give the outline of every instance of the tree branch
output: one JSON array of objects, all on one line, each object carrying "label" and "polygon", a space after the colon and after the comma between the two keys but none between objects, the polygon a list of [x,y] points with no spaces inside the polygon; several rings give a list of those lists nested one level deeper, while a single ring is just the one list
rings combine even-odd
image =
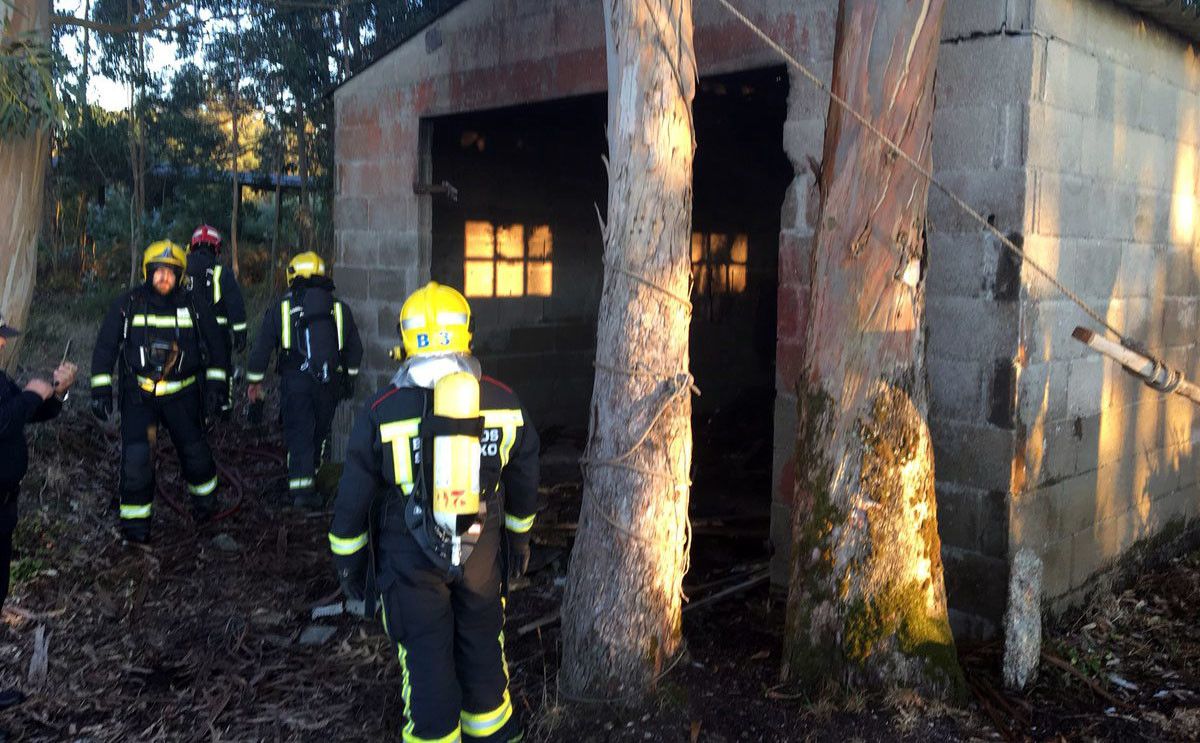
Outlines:
[{"label": "tree branch", "polygon": [[101,22],[64,14],[54,14],[52,22],[54,26],[69,26],[89,29],[100,33],[119,34],[145,32],[159,30],[171,30],[167,27],[160,27],[159,24],[177,9],[187,4],[189,0],[176,0],[162,8],[154,14],[136,23],[126,24],[117,24]]}]

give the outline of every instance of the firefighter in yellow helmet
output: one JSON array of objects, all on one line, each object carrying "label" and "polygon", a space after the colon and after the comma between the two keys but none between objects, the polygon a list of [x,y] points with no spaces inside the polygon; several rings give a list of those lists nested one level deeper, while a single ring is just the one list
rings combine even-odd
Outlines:
[{"label": "firefighter in yellow helmet", "polygon": [[377,392],[358,414],[353,426],[329,536],[335,567],[349,606],[363,601],[371,615],[375,601],[381,598],[385,628],[397,646],[405,687],[404,741],[518,741],[522,733],[510,696],[503,638],[504,597],[508,581],[523,574],[528,565],[530,532],[536,510],[539,439],[513,390],[481,373],[479,363],[470,353],[471,331],[470,308],[460,292],[432,282],[409,296],[398,317],[404,359],[387,388]]},{"label": "firefighter in yellow helmet", "polygon": [[323,259],[314,252],[303,252],[292,258],[287,268],[289,290],[266,310],[247,364],[248,395],[254,421],[260,421],[263,396],[262,386],[272,353],[278,351],[277,369],[281,379],[281,404],[284,436],[288,452],[288,489],[294,505],[301,508],[320,508],[322,500],[316,489],[316,472],[327,455],[332,422],[338,401],[352,398],[363,351],[358,331],[351,310],[333,294],[335,288]]},{"label": "firefighter in yellow helmet", "polygon": [[142,264],[144,282],[115,299],[103,321],[92,356],[92,412],[103,421],[113,413],[114,389],[121,414],[122,453],[120,487],[120,524],[128,540],[142,543],[149,540],[154,483],[151,440],[159,423],[166,427],[177,450],[197,521],[207,520],[215,510],[218,480],[212,453],[205,439],[205,418],[214,414],[226,400],[229,360],[221,329],[211,314],[197,314],[191,293],[184,285],[187,255],[180,247],[166,240],[153,243],[144,252]]}]

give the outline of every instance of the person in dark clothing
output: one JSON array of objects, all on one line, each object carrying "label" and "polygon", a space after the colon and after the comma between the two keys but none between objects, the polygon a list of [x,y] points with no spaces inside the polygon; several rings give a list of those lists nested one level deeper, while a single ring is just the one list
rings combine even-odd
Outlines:
[{"label": "person in dark clothing", "polygon": [[363,352],[361,340],[351,310],[334,296],[335,286],[328,276],[325,263],[316,253],[306,252],[293,257],[288,266],[289,291],[266,311],[247,364],[248,397],[255,418],[261,417],[262,383],[273,352],[279,351],[277,369],[281,379],[283,430],[287,449],[288,489],[297,508],[319,508],[323,502],[316,488],[316,473],[326,458],[334,413],[340,400],[352,398]]},{"label": "person in dark clothing", "polygon": [[[169,240],[153,243],[143,254],[144,283],[121,295],[113,303],[103,321],[92,357],[92,412],[101,420],[107,420],[113,411],[113,389],[117,388],[121,415],[122,456],[120,486],[120,523],[125,538],[142,544],[149,540],[154,489],[153,446],[158,424],[165,425],[178,452],[197,521],[206,521],[214,513],[218,481],[215,463],[205,436],[206,417],[213,415],[227,402],[229,361],[220,327],[212,315],[197,313],[190,292],[180,284],[186,270],[187,255]],[[118,366],[117,385],[112,374]]]},{"label": "person in dark clothing", "polygon": [[[191,282],[191,288],[198,313],[211,313],[222,330],[221,337],[232,366],[233,353],[244,351],[247,343],[247,319],[244,299],[238,282],[233,271],[226,268],[220,261],[223,243],[220,233],[209,225],[202,225],[193,232],[190,243],[186,270]],[[226,417],[233,406],[233,376],[230,375],[227,400],[221,411]]]},{"label": "person in dark clothing", "polygon": [[[13,536],[18,518],[18,497],[21,481],[28,470],[28,454],[25,430],[26,424],[47,421],[57,416],[61,410],[62,404],[75,380],[77,369],[73,363],[65,361],[55,370],[51,382],[36,378],[30,379],[22,389],[0,369],[0,607],[6,601],[9,586]],[[5,709],[23,701],[24,695],[16,689],[0,690],[0,709]],[[19,335],[19,331],[7,324],[0,315],[0,349],[3,349],[9,339]],[[6,739],[5,734],[0,730],[0,742]]]},{"label": "person in dark clothing", "polygon": [[503,632],[506,585],[527,570],[537,500],[539,438],[513,390],[482,374],[470,352],[470,309],[460,292],[432,282],[409,297],[398,318],[406,359],[388,387],[378,393],[359,413],[353,425],[329,535],[334,565],[348,604],[374,600],[368,576],[376,576],[374,590],[382,599],[384,627],[396,645],[402,670],[406,723],[401,735],[406,742],[461,740],[514,741],[523,736],[510,696]]}]

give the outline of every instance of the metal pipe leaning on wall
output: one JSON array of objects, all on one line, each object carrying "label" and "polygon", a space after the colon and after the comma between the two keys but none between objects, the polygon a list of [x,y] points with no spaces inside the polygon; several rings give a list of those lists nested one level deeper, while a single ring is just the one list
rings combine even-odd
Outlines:
[{"label": "metal pipe leaning on wall", "polygon": [[1072,333],[1073,337],[1099,353],[1118,363],[1125,369],[1142,380],[1146,385],[1160,392],[1178,394],[1200,405],[1200,387],[1186,380],[1181,371],[1169,368],[1166,364],[1116,342],[1107,339],[1085,328],[1076,327]]}]

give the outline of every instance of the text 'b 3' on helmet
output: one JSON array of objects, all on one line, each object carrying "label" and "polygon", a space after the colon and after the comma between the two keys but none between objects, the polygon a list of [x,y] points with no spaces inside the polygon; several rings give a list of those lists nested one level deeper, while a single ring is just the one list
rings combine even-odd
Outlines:
[{"label": "text 'b 3' on helmet", "polygon": [[287,269],[287,280],[289,284],[298,278],[311,278],[315,276],[323,277],[327,275],[326,263],[316,252],[308,251],[294,256],[289,263]]},{"label": "text 'b 3' on helmet", "polygon": [[169,240],[161,240],[151,244],[143,253],[142,267],[143,279],[149,279],[153,272],[151,267],[164,266],[174,269],[178,280],[186,270],[187,256],[182,248]]},{"label": "text 'b 3' on helmet", "polygon": [[189,245],[189,249],[195,249],[200,246],[207,245],[213,247],[215,251],[219,252],[222,246],[222,236],[217,230],[206,224],[196,228],[191,237]]},{"label": "text 'b 3' on helmet", "polygon": [[398,327],[403,343],[404,352],[409,356],[440,353],[469,353],[472,336],[470,310],[469,304],[463,295],[451,287],[432,282],[411,294],[401,308],[398,321]]}]

